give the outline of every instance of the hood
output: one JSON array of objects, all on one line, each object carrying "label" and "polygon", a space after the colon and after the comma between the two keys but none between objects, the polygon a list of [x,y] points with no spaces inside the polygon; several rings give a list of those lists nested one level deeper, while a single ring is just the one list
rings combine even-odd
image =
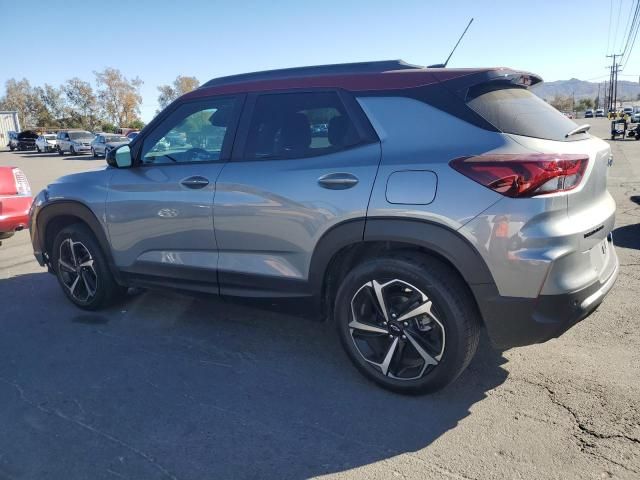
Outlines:
[{"label": "hood", "polygon": [[37,139],[39,135],[35,132],[30,130],[26,130],[19,133],[17,137],[19,140],[32,139]]}]

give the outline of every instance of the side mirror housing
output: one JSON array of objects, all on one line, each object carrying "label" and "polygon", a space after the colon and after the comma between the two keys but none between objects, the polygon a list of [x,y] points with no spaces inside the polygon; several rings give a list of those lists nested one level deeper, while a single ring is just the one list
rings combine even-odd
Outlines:
[{"label": "side mirror housing", "polygon": [[128,168],[132,166],[132,160],[131,151],[128,145],[123,145],[109,151],[106,156],[106,160],[109,166],[120,168]]}]

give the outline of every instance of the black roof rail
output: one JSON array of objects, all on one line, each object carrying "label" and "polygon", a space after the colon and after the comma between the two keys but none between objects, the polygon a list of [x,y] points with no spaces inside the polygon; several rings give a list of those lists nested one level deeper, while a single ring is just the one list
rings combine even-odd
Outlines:
[{"label": "black roof rail", "polygon": [[409,64],[401,60],[386,60],[384,61],[377,61],[311,66],[289,68],[240,74],[215,78],[203,84],[200,88],[205,88],[254,81],[260,81],[281,79],[293,77],[295,78],[313,76],[348,74],[381,73],[386,71],[416,69],[421,69],[425,67]]}]

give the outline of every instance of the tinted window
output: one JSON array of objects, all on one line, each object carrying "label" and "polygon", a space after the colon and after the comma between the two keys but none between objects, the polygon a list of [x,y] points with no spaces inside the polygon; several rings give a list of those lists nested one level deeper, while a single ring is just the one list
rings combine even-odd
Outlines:
[{"label": "tinted window", "polygon": [[571,120],[543,100],[524,88],[509,88],[487,89],[482,86],[478,89],[470,89],[468,105],[486,120],[502,132],[544,139],[559,140],[579,140],[585,138],[586,134],[580,134],[565,138],[566,134],[577,127],[576,123]]},{"label": "tinted window", "polygon": [[223,146],[226,139],[230,124],[234,117],[234,112],[237,101],[234,97],[182,105],[173,113],[145,139],[142,151],[142,163],[149,164],[204,161],[216,161],[220,159]]},{"label": "tinted window", "polygon": [[69,132],[68,136],[73,140],[83,140],[88,139],[90,140],[94,138],[94,135],[87,131],[76,131],[72,132]]},{"label": "tinted window", "polygon": [[360,138],[338,95],[333,92],[317,92],[319,93],[289,94],[269,94],[258,97],[253,114],[244,155],[245,159],[261,159],[298,158],[336,152],[360,143]]},{"label": "tinted window", "polygon": [[119,135],[115,135],[111,136],[106,136],[105,139],[106,142],[127,142],[130,140],[127,137]]}]

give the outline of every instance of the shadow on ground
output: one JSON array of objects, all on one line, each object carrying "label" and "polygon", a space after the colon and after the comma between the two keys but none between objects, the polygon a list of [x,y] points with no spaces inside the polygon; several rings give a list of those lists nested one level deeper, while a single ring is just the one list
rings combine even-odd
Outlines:
[{"label": "shadow on ground", "polygon": [[483,342],[470,368],[450,387],[432,396],[408,397],[386,392],[364,380],[350,364],[330,326],[295,317],[210,298],[151,291],[133,297],[116,308],[100,313],[81,312],[68,304],[53,277],[43,272],[0,280],[0,297],[13,299],[2,322],[3,333],[0,337],[0,453],[0,477],[39,478],[305,478],[355,468],[402,454],[419,451],[456,426],[489,391],[505,381],[504,358]]},{"label": "shadow on ground", "polygon": [[640,224],[631,224],[616,228],[613,232],[613,241],[614,245],[631,249],[640,249]]},{"label": "shadow on ground", "polygon": [[32,151],[17,151],[13,153],[20,154],[21,157],[26,158],[57,158],[59,157],[64,159],[79,160],[101,160],[105,161],[103,157],[93,157],[90,153],[84,154],[80,154],[72,155],[66,152],[62,157],[56,152],[40,152],[40,153],[34,150]]}]

